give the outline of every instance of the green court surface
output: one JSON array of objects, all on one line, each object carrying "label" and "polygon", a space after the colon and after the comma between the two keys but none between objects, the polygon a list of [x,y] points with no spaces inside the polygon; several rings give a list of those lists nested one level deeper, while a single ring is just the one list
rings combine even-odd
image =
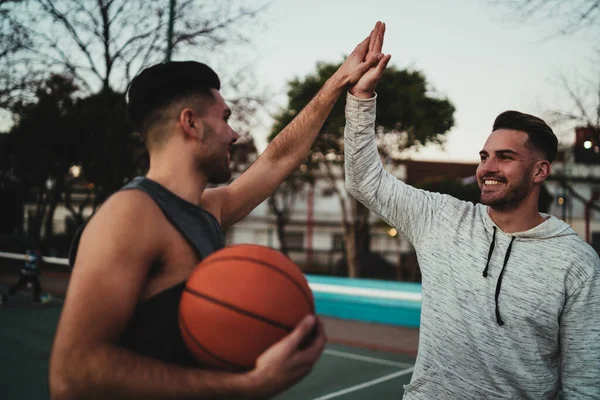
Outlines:
[{"label": "green court surface", "polygon": [[[53,337],[61,308],[61,300],[55,299],[43,306],[32,306],[30,292],[24,291],[11,298],[5,305],[0,306],[0,388],[0,400],[43,400],[48,399],[47,382],[48,361]],[[410,381],[414,360],[407,356],[363,349],[335,344],[328,344],[324,353],[310,375],[294,387],[276,397],[277,400],[325,400],[334,398],[344,400],[371,399],[400,399],[403,392],[402,386]],[[5,291],[6,287],[0,286],[0,290]]]}]

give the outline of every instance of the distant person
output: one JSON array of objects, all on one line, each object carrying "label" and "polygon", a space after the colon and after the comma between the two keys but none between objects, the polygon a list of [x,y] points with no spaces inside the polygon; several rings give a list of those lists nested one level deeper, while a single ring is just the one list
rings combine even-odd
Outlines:
[{"label": "distant person", "polygon": [[[373,31],[353,52],[293,121],[276,137],[253,165],[229,185],[206,190],[207,183],[223,184],[230,179],[230,149],[239,137],[227,123],[232,112],[219,92],[220,82],[216,73],[206,65],[196,62],[169,62],[153,66],[141,72],[131,83],[128,92],[128,106],[131,119],[150,152],[150,168],[146,176],[137,178],[108,199],[90,220],[72,249],[73,270],[50,359],[50,391],[53,399],[89,398],[116,399],[122,398],[161,399],[266,399],[286,389],[307,375],[322,353],[326,339],[322,324],[315,316],[308,316],[290,334],[259,357],[254,370],[244,373],[232,373],[202,369],[185,347],[178,326],[178,306],[187,278],[202,259],[224,246],[222,229],[243,218],[270,195],[308,156],[311,146],[337,99],[379,60],[383,31],[379,22]],[[315,328],[318,333],[310,346],[300,349],[299,345]]]},{"label": "distant person", "polygon": [[596,252],[565,223],[553,216],[538,212],[538,199],[542,183],[550,176],[551,164],[557,153],[557,139],[550,127],[540,118],[515,111],[502,112],[495,120],[491,132],[480,153],[481,160],[475,174],[481,191],[479,204],[457,200],[451,196],[415,189],[384,170],[375,140],[376,102],[375,88],[383,73],[386,56],[377,67],[368,72],[349,90],[346,106],[346,124],[344,141],[346,187],[354,197],[407,237],[416,250],[422,275],[423,291],[418,357],[410,384],[405,386],[404,399],[556,399],[561,390],[564,399],[600,399],[600,261]]},{"label": "distant person", "polygon": [[42,254],[40,246],[33,245],[26,250],[24,265],[21,270],[17,281],[9,287],[7,293],[0,295],[0,304],[5,304],[10,296],[12,296],[20,290],[29,285],[32,287],[32,304],[37,305],[45,304],[51,301],[51,295],[42,293],[42,287],[40,281],[40,268],[42,261]]}]

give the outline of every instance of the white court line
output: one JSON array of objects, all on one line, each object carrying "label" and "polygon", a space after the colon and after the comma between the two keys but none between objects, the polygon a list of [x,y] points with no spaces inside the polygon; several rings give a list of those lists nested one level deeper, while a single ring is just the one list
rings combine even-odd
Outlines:
[{"label": "white court line", "polygon": [[324,396],[312,399],[313,400],[325,400],[341,396],[345,394],[357,391],[361,389],[369,387],[410,373],[414,370],[414,367],[411,367],[376,379],[354,386],[335,392],[329,394]]},{"label": "white court line", "polygon": [[313,291],[318,292],[338,294],[356,295],[363,296],[390,299],[403,300],[415,302],[421,302],[422,298],[422,294],[417,292],[407,292],[392,290],[375,289],[371,288],[355,287],[340,286],[328,284],[314,283],[309,282],[309,286]]},{"label": "white court line", "polygon": [[326,354],[351,359],[373,363],[377,364],[390,366],[395,367],[404,368],[414,366],[408,363],[403,363],[377,358],[339,351],[326,349],[324,352]]},{"label": "white court line", "polygon": [[[52,257],[42,256],[42,260],[47,263],[57,264],[64,265],[69,265],[68,259],[64,258]],[[28,256],[23,254],[10,253],[4,252],[0,252],[0,257],[9,258],[9,259],[26,260],[28,259]]]}]

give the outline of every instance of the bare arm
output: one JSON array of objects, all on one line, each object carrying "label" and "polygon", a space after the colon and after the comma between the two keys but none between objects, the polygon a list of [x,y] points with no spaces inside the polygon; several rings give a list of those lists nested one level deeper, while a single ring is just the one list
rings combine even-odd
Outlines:
[{"label": "bare arm", "polygon": [[[135,308],[150,265],[161,256],[160,221],[164,218],[156,206],[142,192],[128,191],[117,194],[107,202],[88,225],[82,237],[69,288],[55,338],[50,361],[50,390],[52,399],[92,398],[107,399],[133,398],[152,399],[249,399],[265,397],[282,390],[305,375],[322,351],[324,336],[309,349],[299,352],[295,345],[315,323],[307,320],[280,344],[265,353],[268,358],[274,360],[249,373],[242,374],[182,368],[120,348],[117,344]],[[278,376],[272,376],[272,368],[284,371]]]},{"label": "bare arm", "polygon": [[262,202],[292,173],[308,155],[311,147],[326,119],[338,98],[349,86],[354,84],[368,70],[377,63],[380,56],[377,52],[369,52],[369,46],[373,47],[372,43],[383,40],[382,24],[378,22],[371,34],[357,46],[334,75],[330,78],[316,95],[290,124],[279,133],[255,163],[229,186],[205,191],[204,201],[209,203],[212,211],[218,203],[220,220],[223,226],[230,225],[241,219]]}]

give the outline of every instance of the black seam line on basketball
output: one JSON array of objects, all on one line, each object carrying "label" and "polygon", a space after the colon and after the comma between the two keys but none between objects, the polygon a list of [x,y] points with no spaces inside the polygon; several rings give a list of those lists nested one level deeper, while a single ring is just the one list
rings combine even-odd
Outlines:
[{"label": "black seam line on basketball", "polygon": [[314,314],[314,306],[311,302],[309,296],[305,293],[303,289],[296,281],[293,277],[284,271],[282,271],[273,265],[258,259],[250,257],[230,256],[226,257],[221,257],[210,260],[200,265],[202,269],[218,261],[238,260],[251,261],[255,262],[264,266],[278,273],[283,276],[287,279],[299,289],[306,301],[310,309]]},{"label": "black seam line on basketball", "polygon": [[229,367],[244,371],[250,369],[251,367],[241,365],[227,360],[223,358],[218,356],[212,352],[208,350],[205,346],[202,345],[192,333],[189,328],[184,318],[180,316],[180,324],[183,329],[191,339],[197,347],[198,347],[211,357],[220,362],[229,366]]},{"label": "black seam line on basketball", "polygon": [[248,311],[214,298],[210,296],[197,292],[191,289],[186,287],[185,291],[192,294],[230,309],[246,316],[256,319],[281,329],[289,333],[293,330],[293,327],[290,327],[262,316]]}]

